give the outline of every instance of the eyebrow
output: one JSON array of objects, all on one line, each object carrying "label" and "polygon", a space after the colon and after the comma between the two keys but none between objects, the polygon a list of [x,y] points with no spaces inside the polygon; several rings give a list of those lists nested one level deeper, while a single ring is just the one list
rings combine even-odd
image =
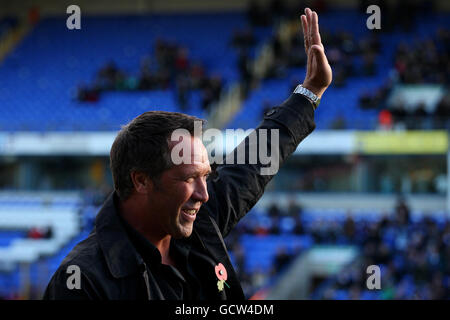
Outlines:
[{"label": "eyebrow", "polygon": [[208,170],[202,171],[204,170],[198,171],[193,171],[189,173],[188,173],[184,176],[188,177],[192,177],[196,176],[195,177],[203,175],[207,175],[212,173],[212,169],[210,167]]},{"label": "eyebrow", "polygon": [[212,172],[211,168],[210,168],[207,170],[202,172],[201,174],[206,175],[213,173]]}]

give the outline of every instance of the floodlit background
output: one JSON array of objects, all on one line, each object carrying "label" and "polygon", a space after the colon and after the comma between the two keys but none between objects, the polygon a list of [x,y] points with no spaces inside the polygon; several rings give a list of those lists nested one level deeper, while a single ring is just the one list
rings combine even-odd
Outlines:
[{"label": "floodlit background", "polygon": [[[318,12],[322,38],[335,77],[316,113],[317,128],[301,145],[268,186],[264,196],[226,240],[247,298],[305,299],[450,299],[450,231],[449,154],[450,105],[449,86],[450,8],[448,1],[241,1],[172,0],[88,1],[0,1],[0,299],[40,299],[51,276],[67,253],[92,230],[97,211],[113,186],[109,166],[109,149],[119,127],[146,110],[179,111],[206,118],[211,128],[256,128],[266,109],[282,103],[305,76],[305,56],[299,18],[306,5]],[[372,3],[381,7],[381,30],[368,30],[366,9]],[[76,3],[81,9],[81,30],[68,30],[66,7]],[[381,270],[381,290],[369,290],[366,285],[368,265],[378,265]]]}]

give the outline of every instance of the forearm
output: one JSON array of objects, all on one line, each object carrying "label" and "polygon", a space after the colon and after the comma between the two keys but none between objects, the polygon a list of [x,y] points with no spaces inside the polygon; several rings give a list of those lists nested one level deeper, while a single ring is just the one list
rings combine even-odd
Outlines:
[{"label": "forearm", "polygon": [[[313,107],[309,101],[301,95],[293,94],[283,104],[268,111],[260,125],[248,136],[241,143],[226,159],[224,164],[218,167],[216,177],[207,182],[210,195],[214,195],[206,205],[218,224],[222,232],[225,236],[238,221],[255,205],[262,195],[267,184],[278,171],[287,158],[294,152],[301,141],[313,131],[315,127]],[[239,149],[245,151],[245,157],[238,162]]]}]

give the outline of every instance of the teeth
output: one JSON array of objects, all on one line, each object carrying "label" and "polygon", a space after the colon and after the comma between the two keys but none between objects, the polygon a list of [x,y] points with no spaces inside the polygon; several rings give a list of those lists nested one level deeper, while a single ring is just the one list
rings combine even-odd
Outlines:
[{"label": "teeth", "polygon": [[196,211],[196,209],[191,209],[189,210],[184,210],[185,212],[191,215],[195,215]]}]

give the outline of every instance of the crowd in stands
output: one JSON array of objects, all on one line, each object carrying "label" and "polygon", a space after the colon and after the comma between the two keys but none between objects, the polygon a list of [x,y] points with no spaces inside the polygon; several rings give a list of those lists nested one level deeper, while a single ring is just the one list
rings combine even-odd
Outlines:
[{"label": "crowd in stands", "polygon": [[[323,280],[310,294],[310,299],[450,299],[450,220],[443,221],[432,216],[424,216],[412,220],[410,209],[404,200],[400,199],[392,213],[384,215],[375,221],[354,218],[350,215],[340,223],[337,219],[317,219],[310,223],[305,223],[302,217],[302,208],[292,204],[287,212],[280,210],[276,204],[269,208],[267,214],[271,221],[270,226],[252,225],[242,221],[235,231],[230,235],[229,248],[235,257],[238,272],[248,297],[267,286],[271,278],[287,268],[304,251],[300,249],[291,253],[282,246],[278,248],[273,267],[268,271],[257,270],[254,274],[248,274],[244,266],[246,257],[239,240],[243,234],[256,234],[262,237],[271,234],[280,234],[280,217],[294,217],[295,225],[290,232],[296,234],[311,235],[314,244],[341,245],[354,245],[360,250],[359,258],[332,278]],[[366,286],[367,275],[366,268],[371,265],[378,265],[381,269],[381,290],[368,290]]]},{"label": "crowd in stands", "polygon": [[[434,37],[429,37],[410,45],[404,42],[398,44],[395,53],[391,75],[384,85],[374,92],[364,92],[360,97],[360,107],[364,109],[375,109],[380,110],[379,123],[384,127],[389,129],[396,126],[408,129],[450,129],[450,95],[447,88],[450,82],[450,62],[448,58],[448,54],[450,47],[450,32],[445,29],[439,29]],[[421,85],[423,84],[444,86],[444,93],[434,108],[426,108],[425,102],[418,101],[415,106],[407,107],[402,99],[396,99],[388,104],[388,99],[396,85]]]},{"label": "crowd in stands", "polygon": [[[274,203],[268,209],[265,217],[269,218],[269,223],[256,220],[249,220],[245,219],[239,223],[231,233],[225,240],[229,250],[233,255],[236,269],[246,297],[250,298],[259,290],[267,286],[268,282],[274,277],[278,276],[289,267],[290,263],[303,252],[301,246],[292,251],[283,246],[278,247],[271,267],[268,271],[259,267],[251,273],[246,268],[246,253],[241,243],[241,236],[248,234],[263,237],[271,235],[277,236],[286,232],[280,226],[281,218],[286,217],[292,219],[294,223],[289,233],[297,235],[304,235],[306,231],[301,221],[302,211],[302,207],[292,201],[286,211],[280,209],[278,205]],[[249,215],[254,215],[250,212]]]},{"label": "crowd in stands", "polygon": [[[256,1],[250,1],[247,11],[248,26],[234,32],[229,44],[236,49],[238,56],[236,68],[239,69],[242,100],[257,86],[257,82],[269,79],[286,79],[291,68],[300,68],[305,66],[306,60],[302,35],[299,31],[299,21],[298,12],[302,12],[305,6],[304,1],[292,2],[273,0],[264,4]],[[432,112],[421,103],[413,108],[406,108],[400,103],[393,106],[386,105],[389,96],[396,84],[419,84],[430,83],[448,85],[449,65],[448,61],[449,33],[446,29],[440,29],[435,39],[429,38],[413,46],[405,43],[399,43],[392,66],[392,71],[385,84],[378,89],[362,92],[360,96],[360,107],[365,110],[375,109],[379,111],[378,127],[391,129],[397,124],[406,129],[448,128],[450,116],[449,96],[447,91]],[[186,112],[189,108],[189,95],[192,90],[201,90],[201,106],[203,110],[210,111],[210,107],[219,100],[223,89],[223,81],[220,75],[208,75],[202,63],[192,61],[187,48],[160,39],[155,42],[154,57],[142,57],[140,72],[136,75],[131,75],[120,69],[112,60],[99,70],[95,80],[91,85],[79,85],[77,100],[94,102],[99,100],[102,92],[113,90],[153,90],[173,88],[180,110]],[[395,4],[387,4],[383,1],[367,1],[361,0],[360,9],[365,15],[367,7],[371,4],[377,4],[382,10],[382,30],[367,33],[364,37],[356,39],[354,34],[337,29],[332,32],[321,26],[321,38],[327,49],[327,56],[333,71],[333,88],[345,88],[349,77],[373,77],[379,73],[379,61],[382,48],[381,34],[398,30],[412,32],[417,16],[432,12],[433,7],[424,3],[408,3],[401,1]],[[254,69],[255,56],[253,50],[257,42],[254,30],[260,27],[268,27],[273,29],[273,33],[268,42],[272,58],[261,79],[258,79]],[[328,1],[318,0],[310,5],[320,14],[330,10]],[[338,116],[330,125],[334,128],[346,128]],[[263,113],[275,101],[264,101],[260,109]],[[294,78],[291,90],[299,83],[301,79]]]},{"label": "crowd in stands", "polygon": [[[333,69],[334,78],[332,83],[336,87],[342,87],[346,85],[346,78],[356,76],[373,76],[376,72],[376,60],[381,48],[380,40],[375,32],[364,38],[357,41],[352,34],[344,31],[331,32],[322,27],[321,32],[322,41],[327,44],[327,55],[329,62]],[[297,31],[298,27],[298,22],[293,19],[291,29],[290,35],[285,41],[279,33],[274,36],[271,41],[271,45],[274,57],[273,62],[268,71],[265,78],[285,78],[287,68],[298,67],[304,67],[306,64],[306,54],[304,48],[302,35]],[[361,68],[356,67],[355,60],[358,58],[363,61]]]},{"label": "crowd in stands", "polygon": [[[450,238],[450,221],[440,223],[431,217],[424,217],[417,221],[411,220],[407,206],[403,204],[398,206],[394,217],[385,217],[376,223],[368,225],[357,225],[353,221],[349,240],[356,243],[361,247],[362,259],[345,269],[334,278],[325,283],[315,294],[315,298],[334,299],[338,298],[347,299],[360,299],[375,294],[374,298],[383,299],[450,299],[450,254],[449,246]],[[382,271],[381,278],[381,291],[370,293],[364,290],[366,286],[367,275],[365,271],[368,265],[379,265]],[[359,232],[362,236],[358,237]]]},{"label": "crowd in stands", "polygon": [[[405,42],[399,43],[395,55],[390,76],[386,73],[387,80],[379,89],[362,92],[360,99],[360,107],[365,110],[374,109],[379,111],[378,127],[384,129],[397,127],[407,129],[448,129],[450,125],[450,97],[447,89],[433,110],[426,108],[424,102],[408,109],[401,103],[387,107],[388,98],[396,84],[441,84],[448,88],[449,79],[449,31],[443,28],[438,30],[435,38],[428,38],[414,45],[410,45]],[[321,32],[322,41],[326,46],[328,59],[333,70],[333,87],[344,88],[349,77],[371,77],[378,74],[378,66],[382,47],[381,34],[397,31],[413,33],[419,16],[429,15],[435,9],[432,3],[400,1],[390,4],[383,1],[369,1],[361,0],[359,4],[360,11],[365,14],[368,5],[378,5],[383,13],[381,22],[383,26],[381,30],[373,30],[361,39],[355,40],[353,33],[340,31],[331,32],[322,27]],[[273,58],[262,80],[267,79],[285,79],[290,68],[304,66],[306,61],[302,37],[298,30],[299,25],[297,12],[301,12],[306,5],[302,0],[297,3],[273,0],[264,5],[255,1],[250,3],[247,12],[248,21],[253,27],[262,26],[271,26],[275,32],[269,42]],[[245,98],[256,85],[252,67],[253,62],[245,50],[241,50],[238,65],[241,75],[241,82]],[[327,1],[314,1],[312,7],[320,14],[328,11],[329,7]],[[244,49],[252,45],[251,29],[248,29],[244,42]],[[265,100],[261,108],[263,113],[274,102]],[[281,22],[287,23],[290,27],[283,29],[283,33],[277,32]],[[332,126],[337,128],[344,127],[337,118]],[[292,79],[293,83],[298,84],[300,79]]]},{"label": "crowd in stands", "polygon": [[46,226],[48,227],[34,227],[30,228],[27,233],[27,237],[30,239],[51,239],[53,236],[53,228],[50,226]]},{"label": "crowd in stands", "polygon": [[[305,5],[303,1],[289,5],[283,1],[274,0],[265,5],[255,2],[249,4],[247,17],[252,27],[263,26],[271,26],[274,31],[268,42],[272,58],[261,79],[256,79],[252,65],[254,61],[248,56],[248,50],[253,44],[252,28],[249,28],[238,37],[241,41],[233,41],[240,43],[239,49],[240,54],[238,64],[241,76],[241,84],[244,92],[243,98],[247,97],[252,88],[256,87],[257,80],[276,79],[286,79],[289,69],[305,67],[307,58],[305,53],[303,37],[299,30],[300,26],[298,12],[303,12]],[[339,30],[331,32],[322,26],[321,31],[322,42],[326,44],[328,60],[333,69],[333,87],[345,87],[347,78],[358,76],[374,76],[377,72],[377,61],[381,48],[381,44],[378,33],[374,32],[357,41],[352,33]],[[312,8],[319,13],[327,12],[329,8],[326,1],[315,1]],[[290,89],[294,89],[300,83],[300,79],[291,79],[293,84]],[[261,109],[263,113],[272,102],[265,100]],[[282,21],[284,25],[283,32],[278,32]]]},{"label": "crowd in stands", "polygon": [[[261,240],[265,237],[290,234],[308,237],[312,240],[312,244],[333,245],[351,245],[358,248],[359,254],[356,259],[333,276],[319,281],[310,290],[309,299],[450,299],[450,219],[423,215],[419,217],[411,215],[410,209],[404,200],[400,199],[392,212],[384,214],[375,219],[357,218],[349,214],[343,219],[327,219],[316,217],[305,219],[306,210],[292,200],[287,209],[282,209],[274,202],[262,215],[264,221],[256,219],[255,213],[251,213],[238,224],[229,236],[225,239],[232,256],[238,275],[247,298],[254,296],[273,285],[275,279],[279,279],[307,249],[303,248],[287,249],[287,244],[281,244],[277,249],[269,269],[258,267],[250,272],[246,267],[248,257],[241,240],[244,235],[258,236]],[[89,231],[93,229],[96,213],[109,192],[106,188],[94,193],[86,191],[84,200],[86,205],[81,212],[85,221],[83,229]],[[366,286],[367,277],[366,268],[372,264],[381,267],[381,290],[368,290]],[[51,229],[42,230],[32,229],[27,236],[38,239],[51,237]],[[287,218],[294,222],[288,229],[281,221]]]},{"label": "crowd in stands", "polygon": [[99,100],[102,92],[111,91],[161,90],[174,89],[179,106],[182,111],[186,111],[189,107],[189,99],[188,95],[191,90],[200,90],[202,97],[202,109],[209,111],[212,104],[218,101],[222,92],[223,86],[223,82],[221,76],[216,74],[208,75],[206,70],[201,62],[191,60],[188,49],[175,43],[172,43],[158,38],[155,43],[155,52],[154,57],[148,56],[142,58],[140,69],[138,75],[129,74],[124,70],[120,69],[112,60],[99,70],[92,85],[86,85],[82,84],[78,87],[77,96],[77,100],[82,101],[95,102]]},{"label": "crowd in stands", "polygon": [[[275,26],[284,19],[299,19],[299,13],[304,11],[306,7],[306,2],[303,0],[294,1],[272,0],[270,2],[264,3],[256,1],[251,1],[247,8],[247,18],[252,26]],[[329,7],[327,1],[323,0],[316,0],[308,5],[320,14],[327,11]]]}]

